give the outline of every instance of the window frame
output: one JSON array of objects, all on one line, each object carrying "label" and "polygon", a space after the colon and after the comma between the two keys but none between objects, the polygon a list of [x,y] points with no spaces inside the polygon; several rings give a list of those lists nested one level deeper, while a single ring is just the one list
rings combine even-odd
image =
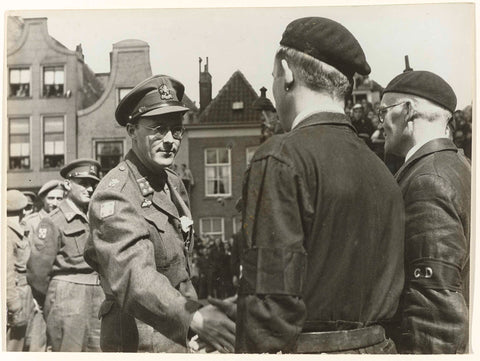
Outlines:
[{"label": "window frame", "polygon": [[[204,149],[204,169],[205,191],[205,197],[232,197],[232,164],[231,149],[228,147],[210,147]],[[229,193],[218,193],[208,194],[208,182],[207,167],[212,167],[227,166],[228,164],[229,170],[229,176],[228,185]],[[223,163],[207,164],[207,152],[210,150],[215,150],[217,153],[217,160],[218,158],[218,150],[227,150],[228,154],[228,163]]]},{"label": "window frame", "polygon": [[[96,138],[92,139],[92,149],[93,159],[97,160],[101,165],[101,161],[97,159],[97,144],[100,143],[121,143],[122,145],[122,153],[120,157],[120,162],[119,160],[120,163],[125,156],[126,142],[125,138]],[[103,174],[107,174],[112,168],[105,173]],[[99,170],[103,172],[103,167]]]},{"label": "window frame", "polygon": [[[14,66],[10,66],[8,69],[8,98],[15,99],[31,99],[32,97],[32,70],[30,65],[16,65]],[[28,70],[29,72],[29,92],[28,96],[22,96],[12,95],[11,92],[11,84],[10,80],[11,76],[11,71],[13,70]],[[18,83],[21,84],[28,84],[26,83]]]},{"label": "window frame", "polygon": [[[7,123],[7,127],[8,157],[8,164],[7,168],[9,172],[13,172],[32,171],[32,140],[33,142],[32,133],[32,116],[28,115],[16,115],[7,117],[8,125]],[[29,133],[28,137],[29,145],[29,167],[20,169],[10,168],[10,160],[11,154],[10,156],[11,148],[10,150],[11,143],[10,138],[11,134],[10,129],[12,119],[28,119]]]},{"label": "window frame", "polygon": [[[45,64],[41,66],[41,97],[47,99],[64,98],[66,94],[67,88],[66,69],[66,65],[64,64]],[[61,96],[47,96],[44,91],[45,83],[45,69],[48,68],[60,68],[60,66],[63,70],[63,92]]]},{"label": "window frame", "polygon": [[61,169],[61,167],[45,167],[45,118],[63,117],[63,138],[64,149],[63,157],[64,155],[64,160],[63,164],[66,165],[67,163],[67,136],[66,138],[67,129],[66,114],[45,114],[41,116],[41,170],[52,170]]},{"label": "window frame", "polygon": [[206,238],[206,236],[211,235],[216,235],[220,234],[216,232],[211,232],[207,234],[203,231],[203,221],[208,220],[211,222],[215,220],[221,220],[221,241],[224,242],[225,240],[225,218],[223,217],[218,217],[212,216],[214,217],[202,217],[199,219],[200,235],[201,238]]}]

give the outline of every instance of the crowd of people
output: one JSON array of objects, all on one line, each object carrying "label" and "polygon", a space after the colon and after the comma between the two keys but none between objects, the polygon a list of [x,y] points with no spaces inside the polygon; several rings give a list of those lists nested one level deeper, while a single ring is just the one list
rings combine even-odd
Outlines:
[{"label": "crowd of people", "polygon": [[[114,116],[132,140],[132,147],[120,163],[100,179],[100,164],[92,159],[77,159],[59,170],[63,180],[48,182],[38,192],[41,211],[29,215],[29,196],[14,189],[7,190],[7,351],[199,352],[246,353],[424,353],[468,353],[469,318],[471,165],[468,159],[472,115],[456,112],[457,98],[450,84],[433,72],[408,69],[391,80],[383,92],[379,105],[343,103],[350,93],[354,74],[367,75],[372,72],[358,40],[343,25],[326,18],[310,17],[293,20],[284,31],[274,61],[272,86],[279,119],[286,134],[272,136],[257,149],[245,173],[242,196],[236,207],[242,214],[241,231],[230,241],[194,234],[187,187],[194,184],[190,173],[181,177],[171,169],[185,130],[181,122],[188,109],[182,102],[184,84],[167,75],[154,75],[140,83],[121,99]],[[402,159],[395,171],[369,149],[384,135],[383,151]]]},{"label": "crowd of people", "polygon": [[[379,121],[378,112],[380,105],[379,101],[372,104],[365,99],[362,99],[361,102],[354,104],[350,98],[346,103],[344,109],[345,113],[356,128],[360,136],[364,139],[367,144],[381,159],[385,159],[384,145],[385,141],[383,129],[383,124]],[[450,135],[452,140],[459,149],[463,149],[464,153],[467,158],[471,159],[472,143],[472,108],[469,106],[462,110],[456,110],[453,115],[450,125],[451,132]],[[392,161],[390,158],[386,161]]]}]

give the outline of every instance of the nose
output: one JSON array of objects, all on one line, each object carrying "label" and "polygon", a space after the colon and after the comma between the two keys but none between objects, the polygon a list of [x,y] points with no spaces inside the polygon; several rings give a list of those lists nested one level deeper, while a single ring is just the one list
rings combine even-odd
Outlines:
[{"label": "nose", "polygon": [[86,187],[86,189],[90,194],[93,193],[93,186],[92,185],[88,185],[90,186]]},{"label": "nose", "polygon": [[164,135],[163,141],[169,143],[173,143],[174,140],[173,135],[171,130],[169,130],[165,136]]}]

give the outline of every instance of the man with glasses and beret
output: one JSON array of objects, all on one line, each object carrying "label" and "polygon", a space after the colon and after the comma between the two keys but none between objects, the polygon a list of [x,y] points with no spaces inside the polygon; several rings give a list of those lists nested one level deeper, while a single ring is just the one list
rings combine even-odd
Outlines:
[{"label": "man with glasses and beret", "polygon": [[395,175],[403,194],[406,218],[405,231],[405,286],[398,314],[398,324],[390,330],[400,353],[467,353],[468,332],[470,221],[471,168],[468,160],[449,138],[450,132],[449,126],[457,101],[454,91],[446,81],[430,71],[404,71],[393,79],[384,90],[379,111],[379,118],[384,123],[385,139],[385,152],[405,158],[405,162]]},{"label": "man with glasses and beret", "polygon": [[[29,241],[31,248],[33,245],[33,238],[38,225],[43,218],[47,217],[50,212],[57,208],[58,204],[64,199],[64,193],[63,182],[59,180],[50,180],[41,187],[38,193],[38,197],[42,203],[42,208],[37,212],[32,213],[26,216],[22,221],[22,225],[25,230],[25,236]],[[29,346],[29,350],[36,352],[45,351],[46,347],[46,325],[43,317],[43,313],[41,308],[37,301],[34,315],[26,342]],[[35,292],[34,293],[35,300],[37,296]],[[40,300],[42,297],[40,294]]]},{"label": "man with glasses and beret", "polygon": [[98,275],[85,261],[83,253],[90,232],[87,213],[92,194],[99,180],[100,163],[92,159],[78,159],[61,168],[60,174],[65,179],[63,184],[66,194],[65,199],[59,203],[58,207],[41,220],[34,233],[31,256],[28,263],[28,281],[34,290],[37,298],[43,306],[46,323],[47,347],[53,351],[100,352],[100,322],[97,315],[105,297],[101,288]]},{"label": "man with glasses and beret", "polygon": [[310,17],[295,20],[287,26],[274,59],[272,88],[278,114],[285,134],[273,136],[257,150],[245,175],[243,194],[243,249],[241,255],[242,267],[236,317],[236,353],[395,353],[395,344],[386,338],[382,323],[395,315],[403,283],[403,243],[404,217],[401,193],[393,177],[381,160],[368,148],[344,113],[344,101],[351,92],[354,73],[369,75],[370,69],[361,46],[352,34],[339,23],[326,18]]},{"label": "man with glasses and beret", "polygon": [[188,110],[181,101],[184,93],[184,86],[178,81],[167,75],[155,75],[141,82],[124,97],[118,106],[115,115],[117,122],[125,128],[132,141],[132,147],[123,161],[103,178],[95,192],[89,212],[91,236],[85,255],[88,262],[99,272],[106,299],[99,314],[102,319],[101,346],[103,351],[118,352],[186,352],[188,348],[188,339],[196,334],[220,352],[233,352],[235,324],[218,309],[211,305],[203,307],[197,300],[197,295],[191,281],[191,266],[189,258],[193,248],[193,230],[188,198],[184,185],[176,173],[169,169],[179,149],[184,132],[182,124],[183,116]]}]

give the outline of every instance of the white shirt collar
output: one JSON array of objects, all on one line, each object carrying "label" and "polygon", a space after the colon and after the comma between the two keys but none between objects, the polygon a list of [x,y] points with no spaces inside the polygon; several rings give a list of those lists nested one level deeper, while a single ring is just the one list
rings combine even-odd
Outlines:
[{"label": "white shirt collar", "polygon": [[[424,145],[430,141],[434,139],[440,139],[438,138],[431,138],[433,139],[428,139],[422,142],[417,144],[410,149],[407,153],[405,159],[405,163]],[[439,137],[442,138],[449,138],[447,137]]]},{"label": "white shirt collar", "polygon": [[291,129],[292,130],[300,124],[300,122],[307,118],[311,115],[316,113],[325,112],[338,113],[345,114],[343,108],[335,104],[331,104],[327,105],[317,105],[306,109],[299,113],[295,118],[292,124]]}]

